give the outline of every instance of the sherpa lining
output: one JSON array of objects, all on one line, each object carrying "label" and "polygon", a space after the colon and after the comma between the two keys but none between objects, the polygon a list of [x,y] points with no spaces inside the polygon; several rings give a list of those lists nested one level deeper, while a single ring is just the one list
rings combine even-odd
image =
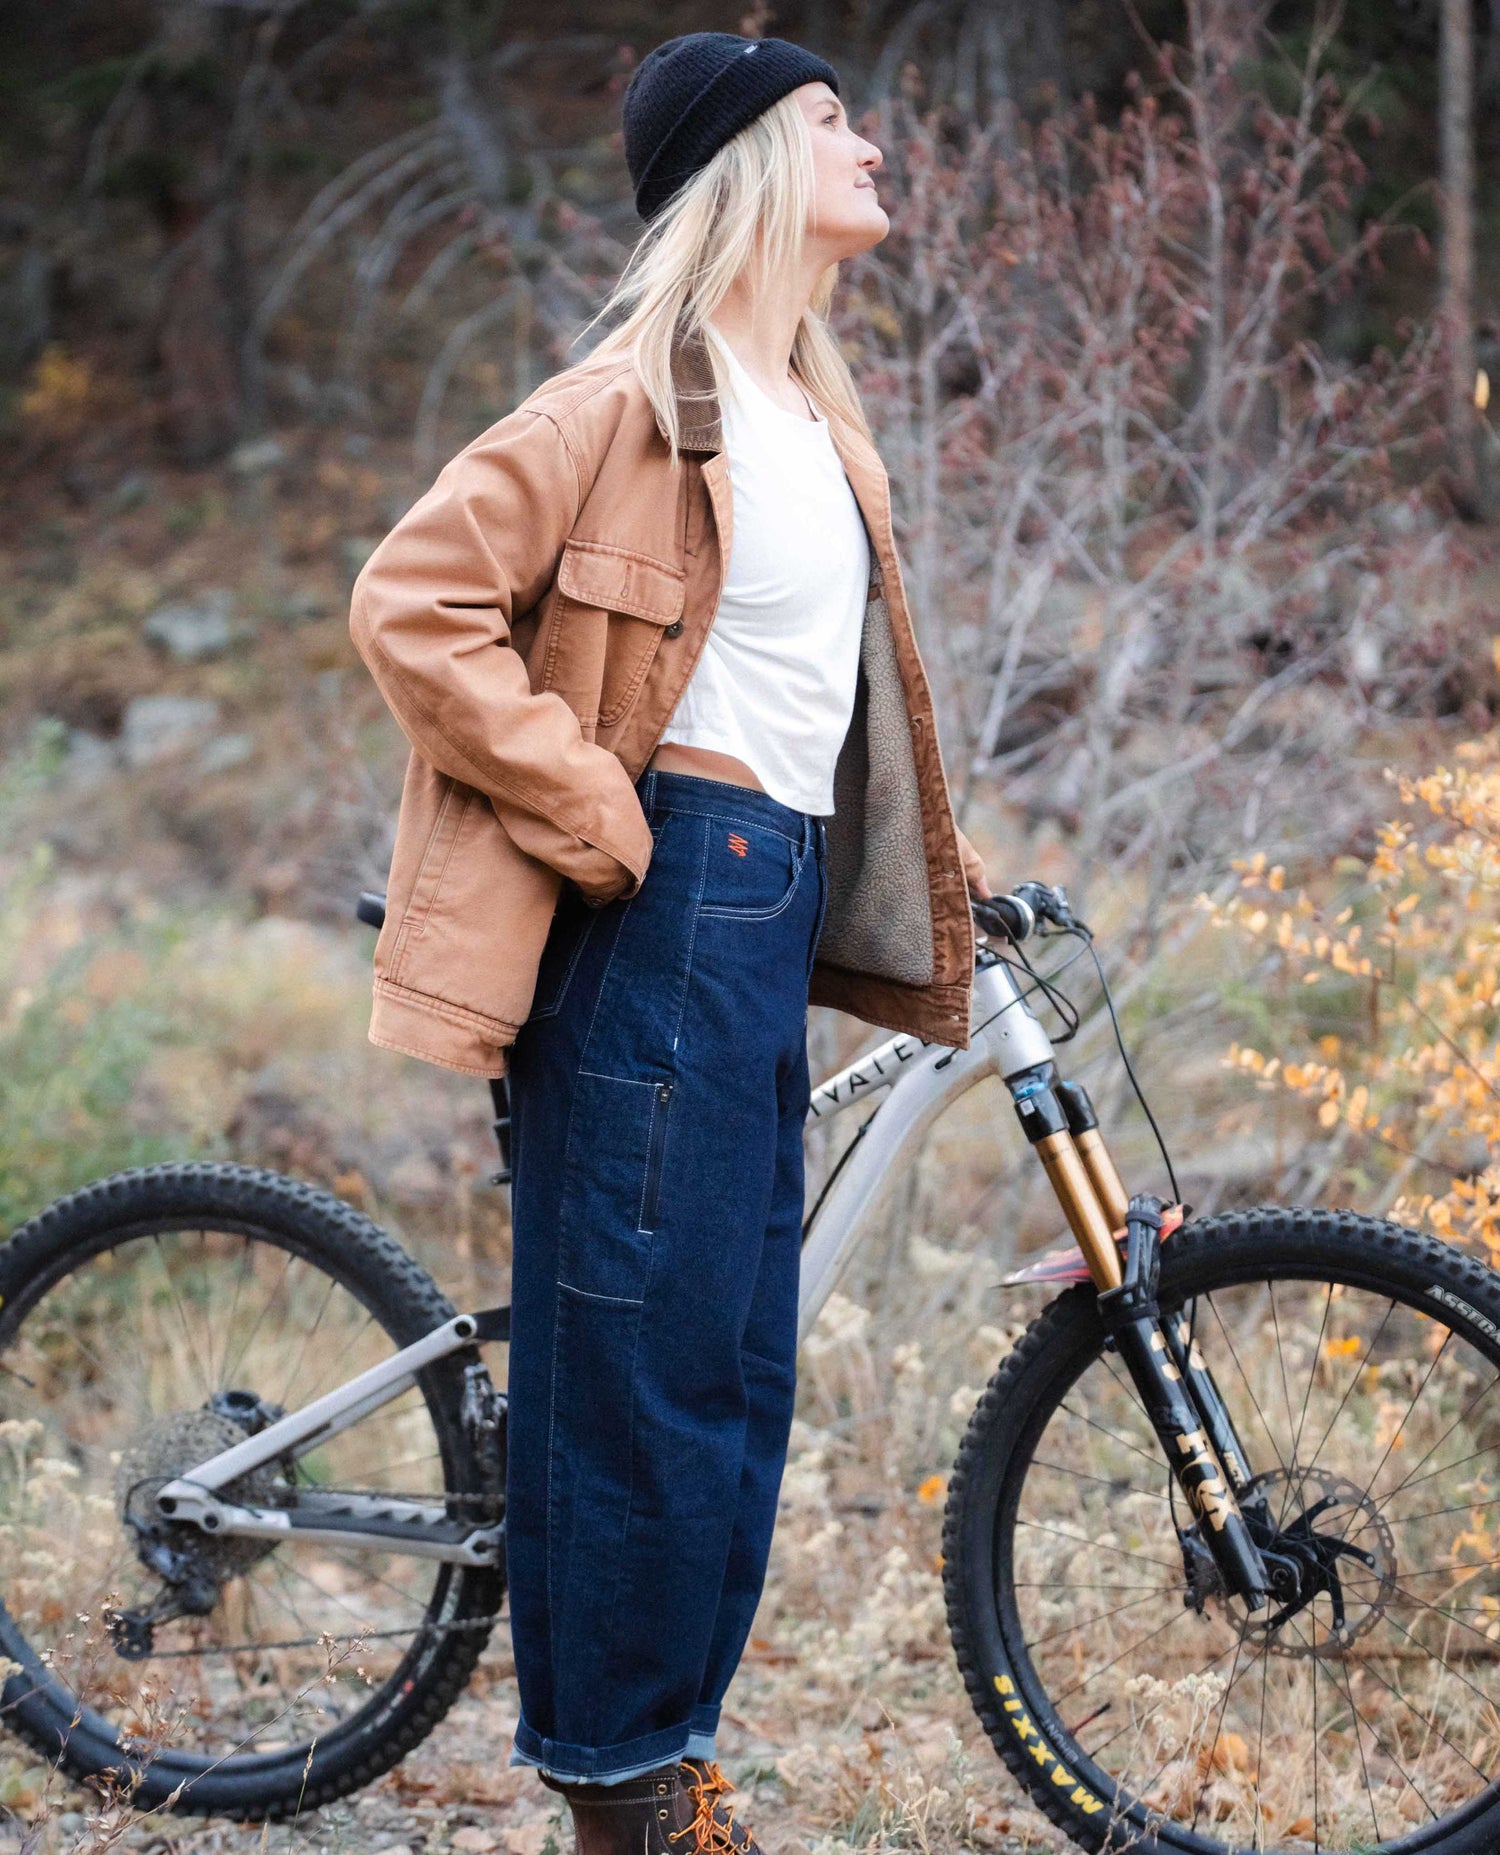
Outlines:
[{"label": "sherpa lining", "polygon": [[919,790],[904,690],[887,603],[880,593],[866,601],[855,707],[834,774],[834,815],[826,825],[828,898],[817,958],[840,968],[920,987],[931,983],[934,975],[934,933]]}]

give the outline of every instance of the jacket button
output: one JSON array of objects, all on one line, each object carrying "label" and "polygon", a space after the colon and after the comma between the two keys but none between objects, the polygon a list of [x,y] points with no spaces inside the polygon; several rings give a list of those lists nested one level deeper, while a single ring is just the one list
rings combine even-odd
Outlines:
[{"label": "jacket button", "polygon": [[672,623],[665,628],[664,635],[670,638],[676,638],[682,634],[684,627],[683,622],[679,620]]}]

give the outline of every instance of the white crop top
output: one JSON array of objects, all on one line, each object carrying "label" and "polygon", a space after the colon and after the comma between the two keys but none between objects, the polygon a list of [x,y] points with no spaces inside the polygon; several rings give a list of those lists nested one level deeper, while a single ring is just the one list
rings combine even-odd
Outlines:
[{"label": "white crop top", "polygon": [[729,379],[720,407],[732,494],[732,541],[722,596],[700,658],[661,739],[733,755],[753,769],[767,793],[790,808],[818,815],[833,813],[833,770],[850,721],[856,690],[863,616],[870,570],[869,537],[824,417],[808,420],[782,409],[752,380],[721,335],[709,329]]}]

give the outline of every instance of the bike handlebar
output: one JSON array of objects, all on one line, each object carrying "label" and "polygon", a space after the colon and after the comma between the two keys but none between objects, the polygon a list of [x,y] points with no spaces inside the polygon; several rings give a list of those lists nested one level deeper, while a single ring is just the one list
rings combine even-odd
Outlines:
[{"label": "bike handlebar", "polygon": [[1073,914],[1062,886],[1029,881],[1018,885],[1013,892],[984,899],[971,898],[971,906],[976,923],[984,932],[1002,935],[1016,944],[1023,942],[1044,922],[1069,930],[1080,930],[1083,926]]}]

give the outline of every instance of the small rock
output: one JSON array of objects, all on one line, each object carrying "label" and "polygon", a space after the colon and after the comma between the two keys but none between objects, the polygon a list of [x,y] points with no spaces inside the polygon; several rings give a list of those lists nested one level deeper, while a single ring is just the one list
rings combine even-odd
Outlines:
[{"label": "small rock", "polygon": [[273,437],[245,442],[238,446],[230,453],[227,461],[230,469],[240,476],[251,476],[275,468],[285,461],[286,454],[282,445]]},{"label": "small rock", "polygon": [[247,731],[216,736],[205,743],[199,754],[199,764],[203,771],[210,774],[226,771],[245,763],[253,757],[255,750],[255,737]]},{"label": "small rock", "polygon": [[398,1843],[384,1846],[375,1851],[375,1855],[413,1855],[408,1843]]},{"label": "small rock", "polygon": [[149,641],[162,647],[178,662],[191,663],[222,655],[243,631],[233,620],[233,594],[227,589],[211,589],[195,602],[179,602],[160,607],[145,620],[144,635]]},{"label": "small rock", "polygon": [[86,789],[101,784],[115,772],[119,763],[116,751],[112,743],[84,729],[69,727],[66,734],[61,770],[63,780],[68,786]]},{"label": "small rock", "polygon": [[554,1833],[554,1825],[548,1818],[538,1821],[506,1827],[502,1833],[507,1855],[540,1855],[545,1844]]},{"label": "small rock", "polygon": [[219,703],[210,699],[163,694],[133,698],[125,707],[119,747],[127,766],[138,767],[166,759],[196,744],[213,731],[219,719]]},{"label": "small rock", "polygon": [[149,498],[156,486],[156,480],[149,472],[136,470],[129,472],[119,480],[109,500],[111,507],[116,511],[125,512],[140,506]]},{"label": "small rock", "polygon": [[499,1847],[499,1838],[489,1831],[478,1826],[465,1826],[454,1833],[451,1839],[451,1846],[467,1855],[489,1855]]},{"label": "small rock", "polygon": [[323,600],[317,593],[309,589],[295,589],[275,606],[274,615],[278,622],[291,626],[313,621],[323,616],[326,608]]}]

